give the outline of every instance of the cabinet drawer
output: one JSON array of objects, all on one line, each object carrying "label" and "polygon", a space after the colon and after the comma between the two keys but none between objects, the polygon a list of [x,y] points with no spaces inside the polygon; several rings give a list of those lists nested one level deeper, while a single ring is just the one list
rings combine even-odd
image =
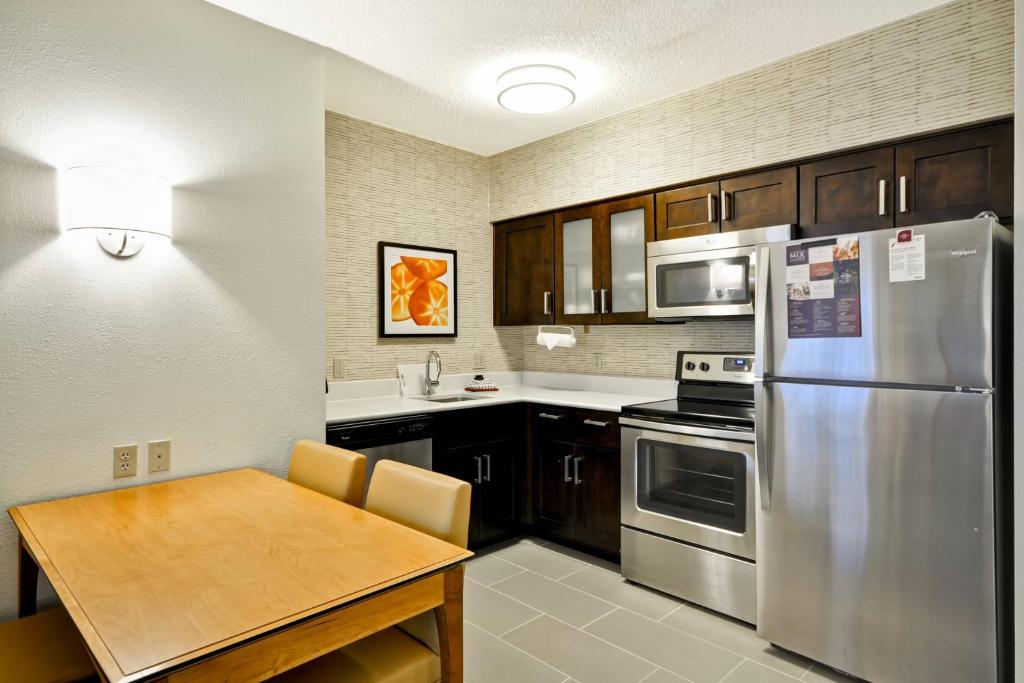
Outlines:
[{"label": "cabinet drawer", "polygon": [[541,438],[615,449],[619,448],[620,440],[618,417],[616,413],[541,405],[536,405],[531,408],[533,433]]},{"label": "cabinet drawer", "polygon": [[575,443],[617,450],[620,446],[620,432],[618,420],[618,414],[601,411],[577,411],[575,415],[573,440]]},{"label": "cabinet drawer", "polygon": [[533,432],[535,436],[545,439],[571,442],[574,432],[574,426],[575,412],[570,408],[542,405],[532,405],[530,413]]}]

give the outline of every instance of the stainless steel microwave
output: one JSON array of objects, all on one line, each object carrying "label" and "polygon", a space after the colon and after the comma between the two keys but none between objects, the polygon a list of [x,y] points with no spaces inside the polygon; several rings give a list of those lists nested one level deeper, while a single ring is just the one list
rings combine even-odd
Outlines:
[{"label": "stainless steel microwave", "polygon": [[713,316],[751,316],[754,312],[756,245],[765,243],[792,240],[793,228],[790,224],[770,227],[718,233],[647,243],[647,260],[648,315],[652,318],[666,320]]}]

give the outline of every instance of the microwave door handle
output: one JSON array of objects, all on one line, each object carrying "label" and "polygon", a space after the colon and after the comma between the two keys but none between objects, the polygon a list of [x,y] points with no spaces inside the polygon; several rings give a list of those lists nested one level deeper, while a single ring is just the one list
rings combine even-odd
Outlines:
[{"label": "microwave door handle", "polygon": [[770,331],[769,327],[770,309],[770,275],[771,253],[769,245],[763,245],[758,247],[754,257],[754,263],[756,278],[755,286],[754,335],[755,354],[754,363],[754,377],[763,378],[770,373],[767,355],[770,350],[768,335]]},{"label": "microwave door handle", "polygon": [[759,378],[754,381],[755,417],[755,456],[760,497],[760,505],[762,510],[769,511],[771,506],[772,471],[771,433],[770,387],[770,383]]}]

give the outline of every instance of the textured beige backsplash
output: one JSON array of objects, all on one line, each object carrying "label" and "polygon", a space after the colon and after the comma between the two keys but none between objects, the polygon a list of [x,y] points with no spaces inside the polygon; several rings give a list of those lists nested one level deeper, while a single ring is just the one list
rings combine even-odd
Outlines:
[{"label": "textured beige backsplash", "polygon": [[1013,114],[1013,0],[961,0],[677,96],[632,110],[490,157],[490,218],[497,220],[885,140]]},{"label": "textured beige backsplash", "polygon": [[[327,250],[327,377],[333,377],[333,359],[343,359],[342,379],[392,378],[399,363],[421,362],[430,348],[440,351],[446,372],[471,372],[476,354],[483,354],[486,370],[520,369],[634,376],[671,377],[677,350],[751,350],[753,325],[748,321],[716,321],[661,325],[591,327],[588,335],[577,327],[578,346],[549,351],[535,343],[536,328],[495,328],[492,324],[492,221],[875,142],[1013,114],[1013,0],[962,0],[687,93],[486,158],[330,112],[326,118]],[[459,334],[457,340],[389,341],[377,339],[376,242],[381,239],[458,250]]]},{"label": "textured beige backsplash", "polygon": [[578,342],[575,348],[557,348],[550,350],[536,343],[536,327],[523,328],[523,356],[524,368],[529,370],[630,376],[671,377],[675,371],[676,351],[708,351],[735,352],[753,351],[753,323],[749,320],[733,321],[697,321],[681,324],[590,326],[590,333],[583,333],[583,326],[574,326]]},{"label": "textured beige backsplash", "polygon": [[[334,378],[334,358],[343,364],[341,379],[393,378],[398,364],[422,362],[430,349],[439,350],[445,372],[468,372],[473,369],[475,353],[484,354],[484,367],[490,370],[522,369],[522,331],[514,328],[495,328],[492,323],[492,234],[488,219],[487,161],[483,157],[327,111],[326,118],[326,231],[327,378]],[[458,337],[454,339],[378,340],[377,273],[377,241],[389,241],[457,250]]]}]

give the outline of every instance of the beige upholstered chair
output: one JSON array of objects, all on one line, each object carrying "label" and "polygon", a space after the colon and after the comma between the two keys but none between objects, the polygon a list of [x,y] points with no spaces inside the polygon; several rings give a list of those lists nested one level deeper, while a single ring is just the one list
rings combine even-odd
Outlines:
[{"label": "beige upholstered chair", "polygon": [[[427,612],[396,626],[377,633],[279,676],[274,681],[313,683],[434,683],[442,677],[435,617],[432,612]],[[462,547],[467,545],[471,487],[468,483],[438,473],[384,459],[375,465],[366,499],[366,510]]]},{"label": "beige upholstered chair", "polygon": [[95,680],[95,672],[89,656],[71,619],[63,608],[54,608],[26,618],[0,623],[0,681],[7,683],[69,683],[75,681]]},{"label": "beige upholstered chair", "polygon": [[361,506],[365,479],[366,459],[364,455],[310,440],[303,439],[297,442],[293,450],[287,480],[355,506]]}]

